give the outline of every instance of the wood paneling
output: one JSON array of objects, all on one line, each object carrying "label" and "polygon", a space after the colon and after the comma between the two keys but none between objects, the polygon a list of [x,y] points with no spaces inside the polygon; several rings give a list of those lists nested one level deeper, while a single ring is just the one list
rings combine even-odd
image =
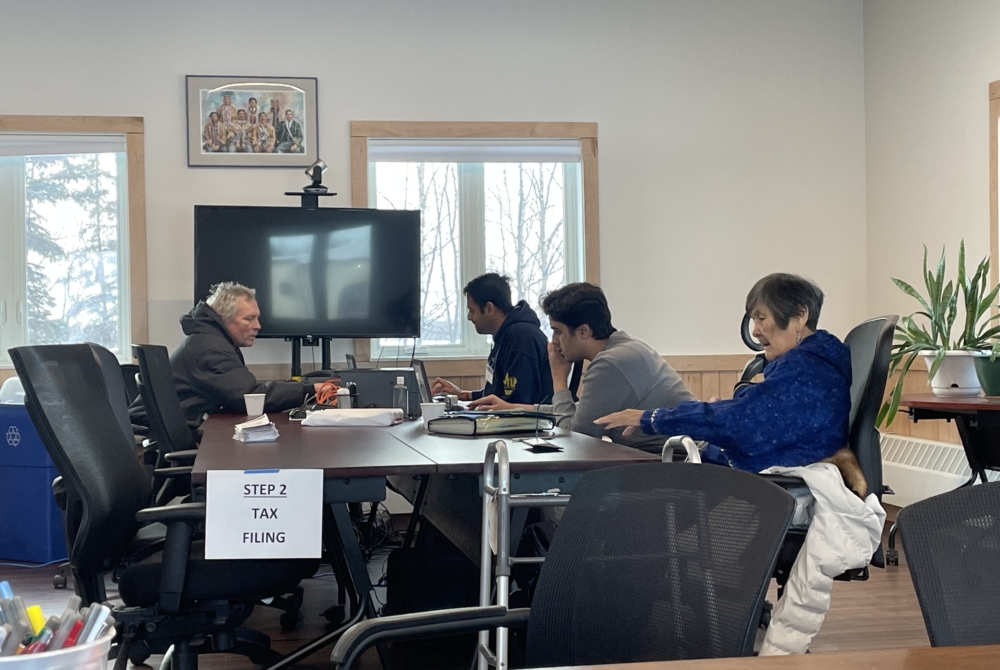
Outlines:
[{"label": "wood paneling", "polygon": [[449,138],[597,138],[597,123],[585,122],[486,122],[432,121],[351,121],[350,127],[351,137]]},{"label": "wood paneling", "polygon": [[735,372],[741,372],[746,364],[754,355],[750,352],[734,354],[700,355],[664,355],[664,359],[679,373],[713,371],[720,372],[724,371]]},{"label": "wood paneling", "polygon": [[144,158],[144,135],[141,128],[140,118],[140,132],[128,132],[126,136],[127,160],[127,176],[129,199],[128,207],[129,281],[131,340],[135,342],[148,342],[147,260],[146,245]]},{"label": "wood paneling", "polygon": [[[941,420],[927,420],[916,423],[912,422],[904,410],[898,413],[891,425],[882,428],[883,433],[895,434],[956,444],[961,444],[961,440],[954,422]],[[903,388],[903,395],[930,392],[927,370],[915,364],[907,374]],[[894,376],[887,384],[886,397],[887,399],[895,380]]]},{"label": "wood paneling", "polygon": [[58,116],[36,115],[0,115],[0,132],[53,133],[108,133],[123,134],[143,132],[143,117]]},{"label": "wood paneling", "polygon": [[[998,150],[998,124],[1000,124],[1000,95],[996,94],[1000,87],[1000,82],[992,82],[990,86],[990,111],[989,146],[990,206],[990,243],[991,263],[990,274],[991,284],[996,285],[1000,276],[1000,242],[1000,236],[998,216],[998,161],[1000,157]],[[993,306],[995,314],[997,305]]]},{"label": "wood paneling", "polygon": [[[734,354],[730,355],[710,355],[664,356],[665,360],[680,373],[682,379],[694,396],[699,400],[706,401],[714,397],[730,399],[745,363],[750,359],[750,354]],[[454,359],[450,360],[427,360],[425,365],[429,378],[443,377],[468,390],[480,389],[485,385],[484,373],[485,359]],[[905,412],[899,413],[891,425],[882,429],[882,432],[957,444],[961,441],[954,423],[940,420],[931,420],[912,423]],[[908,374],[904,387],[904,394],[928,393],[927,372],[921,361],[916,361]],[[289,373],[288,365],[250,365],[251,369],[259,379],[286,379]],[[303,371],[314,369],[311,364],[303,363]],[[890,379],[886,391],[887,398],[894,380]],[[1,380],[4,371],[0,371]]]},{"label": "wood paneling", "polygon": [[585,275],[586,281],[596,284],[600,284],[600,247],[599,218],[598,169],[596,125],[594,124],[594,136],[581,139],[581,149],[584,213]]},{"label": "wood paneling", "polygon": [[367,137],[351,137],[351,199],[352,207],[364,208],[368,206],[368,162]]}]

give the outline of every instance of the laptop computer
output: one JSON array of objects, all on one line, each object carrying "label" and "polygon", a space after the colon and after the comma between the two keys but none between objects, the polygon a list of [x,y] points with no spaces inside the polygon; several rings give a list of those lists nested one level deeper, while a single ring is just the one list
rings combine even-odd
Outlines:
[{"label": "laptop computer", "polygon": [[431,388],[425,368],[422,360],[412,359],[411,363],[422,403],[428,403],[433,401],[430,390]]}]

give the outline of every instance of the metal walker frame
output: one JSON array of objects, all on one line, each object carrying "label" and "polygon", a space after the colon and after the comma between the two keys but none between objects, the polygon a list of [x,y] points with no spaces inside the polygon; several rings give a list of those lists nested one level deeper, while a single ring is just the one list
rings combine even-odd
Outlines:
[{"label": "metal walker frame", "polygon": [[[511,509],[519,507],[551,507],[566,506],[571,496],[566,494],[537,493],[512,495],[510,465],[506,441],[496,440],[488,445],[484,461],[483,479],[482,530],[480,562],[480,606],[490,606],[492,598],[491,579],[493,569],[491,537],[491,527],[496,528],[496,562],[495,577],[496,605],[508,607],[509,584],[511,567],[518,564],[544,563],[544,557],[513,557],[511,552],[510,523]],[[508,628],[496,628],[495,633],[495,651],[489,647],[489,631],[479,632],[477,651],[477,670],[485,670],[489,667],[494,667],[498,670],[508,670]]]}]

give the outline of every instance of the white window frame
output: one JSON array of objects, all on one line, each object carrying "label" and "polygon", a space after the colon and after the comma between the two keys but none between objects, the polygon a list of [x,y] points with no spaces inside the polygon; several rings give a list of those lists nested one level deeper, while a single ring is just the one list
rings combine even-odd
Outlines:
[{"label": "white window frame", "polygon": [[[120,228],[119,249],[119,297],[122,337],[120,359],[131,360],[130,343],[148,341],[144,167],[144,142],[143,119],[139,117],[115,117],[0,115],[0,133],[125,135],[125,152],[119,163],[119,202],[128,206],[118,208],[126,224]],[[0,292],[8,296],[13,292],[21,296],[20,304],[7,298],[7,325],[26,332],[25,277],[20,276],[25,268],[19,259],[24,245],[24,224],[22,215],[19,226],[13,227],[19,237],[16,254],[13,248],[0,249]],[[0,381],[12,374],[7,348],[21,344],[22,335],[9,329],[2,333],[0,360]],[[24,202],[23,166],[18,193],[9,192],[14,181],[9,179],[3,197],[19,197]]]},{"label": "white window frame", "polygon": [[[503,140],[530,139],[579,139],[581,160],[567,168],[580,170],[578,184],[583,193],[575,192],[571,186],[564,190],[567,221],[582,207],[582,216],[576,217],[582,228],[576,235],[567,230],[566,267],[567,276],[575,276],[599,284],[599,269],[597,185],[597,125],[592,123],[554,123],[351,122],[352,142],[352,206],[367,207],[375,203],[374,180],[374,163],[369,162],[368,145],[370,139],[387,138],[429,139],[492,138]],[[463,240],[475,240],[475,245],[463,244],[461,276],[467,280],[485,271],[485,230],[481,203],[475,203],[477,216],[461,215]],[[470,322],[463,320],[463,345],[416,347],[417,354],[423,358],[440,359],[478,360],[486,356],[490,345],[488,339],[477,336]],[[468,204],[484,197],[481,164],[477,184],[468,177],[460,178],[461,202]],[[355,339],[355,350],[358,361],[370,361],[379,357],[378,340]],[[392,360],[396,351],[386,346],[381,353]]]}]

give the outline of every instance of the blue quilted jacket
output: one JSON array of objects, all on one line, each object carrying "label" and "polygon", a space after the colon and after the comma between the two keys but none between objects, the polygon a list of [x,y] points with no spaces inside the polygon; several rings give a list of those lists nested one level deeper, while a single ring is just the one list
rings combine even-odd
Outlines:
[{"label": "blue quilted jacket", "polygon": [[702,452],[703,461],[729,465],[739,469],[757,472],[772,466],[803,466],[822,460],[847,445],[849,430],[851,363],[849,348],[828,332],[819,330],[795,347],[765,366],[763,382],[737,389],[733,399],[714,402],[684,402],[672,409],[646,411],[642,418],[642,430],[649,434],[686,435],[709,444]]}]

